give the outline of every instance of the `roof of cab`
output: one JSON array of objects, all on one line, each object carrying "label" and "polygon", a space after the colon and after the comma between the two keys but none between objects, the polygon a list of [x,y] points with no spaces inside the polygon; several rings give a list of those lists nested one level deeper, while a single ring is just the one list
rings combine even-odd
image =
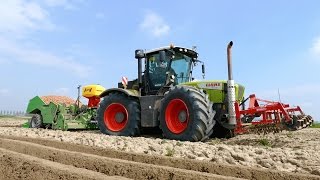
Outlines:
[{"label": "roof of cab", "polygon": [[[164,47],[154,48],[156,49],[147,50],[145,53],[147,54],[155,52],[162,50],[167,50],[172,48],[169,46],[162,46]],[[195,52],[195,51],[189,48],[178,46],[174,46],[174,48],[185,49],[189,51],[191,51]]]},{"label": "roof of cab", "polygon": [[[189,48],[178,46],[174,46],[173,48],[175,49],[179,49],[180,51],[189,52],[189,54],[193,54],[196,55],[197,58],[198,53],[195,51]],[[161,47],[145,51],[145,54],[151,54],[155,52],[157,52],[163,50],[167,50],[171,49],[171,47],[169,46],[163,46],[165,47]]]}]

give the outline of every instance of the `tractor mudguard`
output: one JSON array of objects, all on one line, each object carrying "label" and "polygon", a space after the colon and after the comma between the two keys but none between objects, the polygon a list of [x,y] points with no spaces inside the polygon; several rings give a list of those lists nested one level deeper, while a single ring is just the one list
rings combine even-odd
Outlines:
[{"label": "tractor mudguard", "polygon": [[108,89],[103,92],[100,94],[100,98],[102,98],[108,95],[113,92],[118,92],[123,93],[129,96],[138,97],[139,97],[139,92],[136,90],[130,89],[114,88],[110,88],[112,89]]}]

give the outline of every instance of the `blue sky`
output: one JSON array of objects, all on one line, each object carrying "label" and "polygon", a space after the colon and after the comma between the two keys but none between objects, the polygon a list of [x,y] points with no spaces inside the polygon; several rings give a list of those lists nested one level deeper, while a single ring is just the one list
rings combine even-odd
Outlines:
[{"label": "blue sky", "polygon": [[202,60],[206,65],[206,79],[227,79],[226,56],[226,46],[230,39],[234,41],[233,55],[234,75],[235,81],[246,86],[246,95],[253,93],[264,99],[278,100],[278,87],[283,102],[302,106],[305,112],[312,115],[319,120],[320,114],[318,103],[320,99],[320,1],[306,1],[290,0],[277,1],[273,0],[263,1],[246,0],[242,1],[184,1],[180,0],[174,1],[165,0],[161,1],[138,1],[50,0],[2,0],[0,7],[0,109],[9,110],[25,110],[28,100],[36,95],[60,94],[70,96],[75,98],[77,93],[76,89],[77,85],[99,83],[107,88],[115,87],[123,75],[133,80],[137,75],[137,62],[134,58],[134,50],[139,48],[150,49],[172,43],[188,47],[196,46]]}]

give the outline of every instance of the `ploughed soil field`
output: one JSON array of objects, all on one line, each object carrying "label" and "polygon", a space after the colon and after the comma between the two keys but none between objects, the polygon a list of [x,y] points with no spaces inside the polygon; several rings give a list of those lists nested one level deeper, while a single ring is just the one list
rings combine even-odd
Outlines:
[{"label": "ploughed soil field", "polygon": [[210,139],[205,142],[186,142],[163,139],[152,135],[141,137],[126,137],[108,136],[96,131],[57,131],[45,129],[29,129],[20,127],[28,119],[16,117],[12,118],[0,117],[0,179],[278,179],[320,179],[320,128],[309,128],[291,132],[285,131],[275,134],[260,135],[252,134],[240,135],[230,139]]}]

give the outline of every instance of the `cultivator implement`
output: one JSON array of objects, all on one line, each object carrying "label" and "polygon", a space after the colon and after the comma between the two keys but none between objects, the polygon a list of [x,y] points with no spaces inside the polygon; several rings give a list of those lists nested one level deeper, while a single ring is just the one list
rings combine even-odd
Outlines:
[{"label": "cultivator implement", "polygon": [[[251,133],[268,133],[272,132],[276,133],[281,131],[285,129],[288,130],[297,130],[311,126],[313,123],[313,119],[310,115],[306,115],[299,106],[295,107],[290,107],[290,105],[279,102],[270,101],[257,98],[254,93],[252,94],[240,104],[237,101],[235,104],[236,117],[237,123],[235,131],[236,134]],[[249,106],[246,110],[244,104],[249,100]]]}]

